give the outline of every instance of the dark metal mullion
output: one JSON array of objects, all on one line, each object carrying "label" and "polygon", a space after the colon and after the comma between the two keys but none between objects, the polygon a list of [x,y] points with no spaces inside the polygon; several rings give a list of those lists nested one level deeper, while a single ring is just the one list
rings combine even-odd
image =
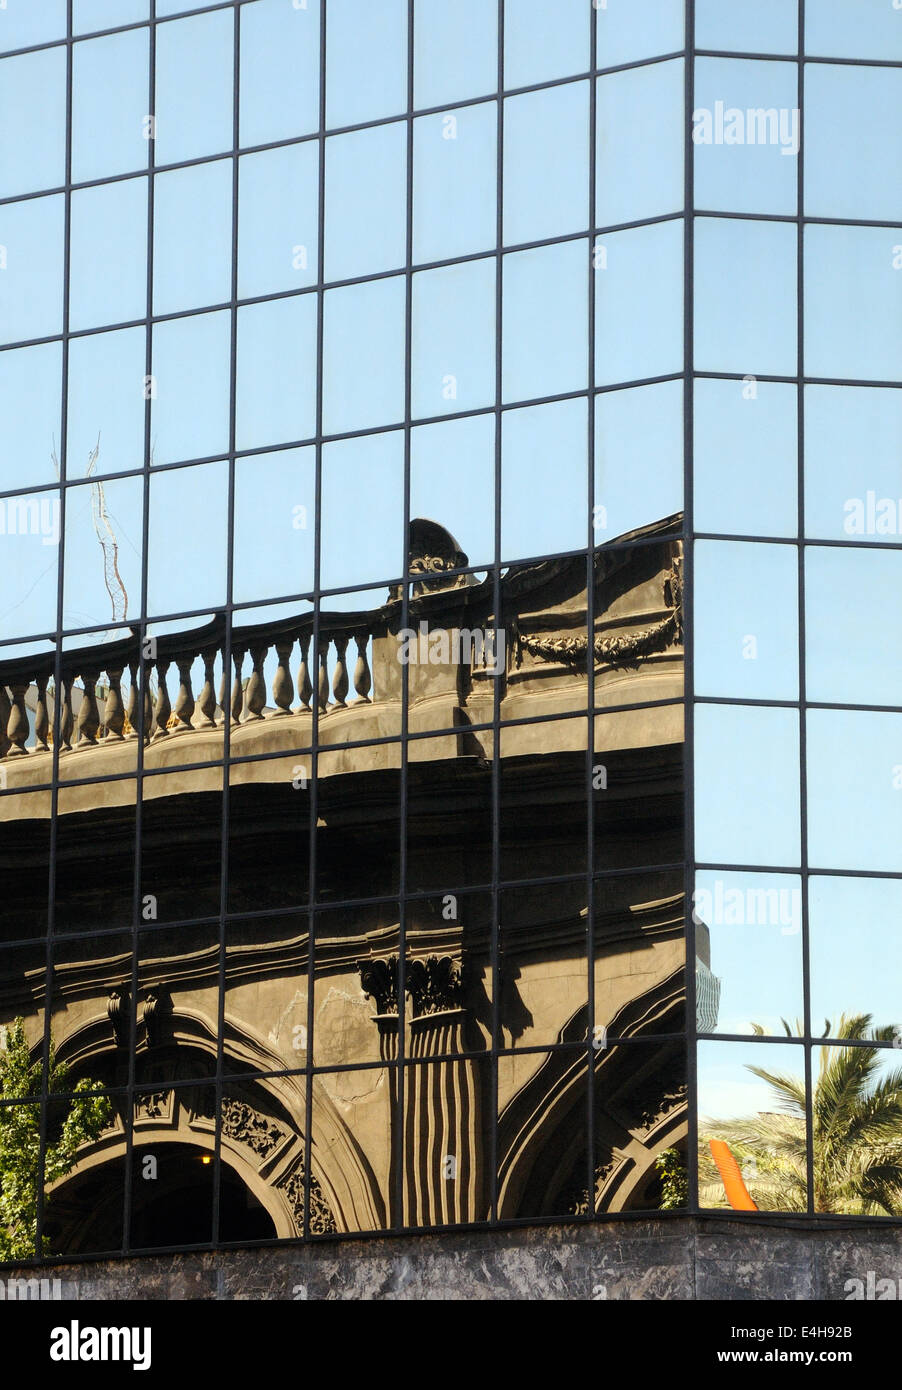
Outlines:
[{"label": "dark metal mullion", "polygon": [[145,692],[148,675],[145,659],[145,641],[147,626],[149,553],[150,463],[152,448],[152,391],[148,389],[153,369],[153,281],[155,192],[154,175],[155,160],[156,0],[150,0],[148,38],[148,154],[146,178],[147,213],[146,234],[145,405],[142,480],[141,600],[136,626],[139,636],[139,647],[135,709],[137,713],[135,786],[134,869],[131,923],[132,964],[128,1019],[129,1024],[125,1127],[124,1200],[122,1247],[124,1254],[130,1249],[134,1156],[133,1133],[138,1032],[137,1019],[141,936],[143,821],[145,739],[149,740],[152,731],[145,728]]},{"label": "dark metal mullion", "polygon": [[[587,924],[585,947],[587,976],[587,1025],[586,1054],[587,1096],[585,1109],[587,1209],[590,1218],[595,1218],[595,1060],[595,1014],[596,1002],[595,979],[595,830],[594,781],[596,716],[595,705],[595,535],[596,301],[595,237],[588,243],[587,278],[587,352],[588,356],[587,441],[587,501],[586,608],[587,635],[586,660],[587,686],[586,725],[587,738],[585,795],[586,831],[585,837]],[[595,74],[597,63],[597,11],[594,5],[590,8],[589,38],[590,48],[588,201],[588,218],[590,226],[597,224],[597,90],[599,79]]]},{"label": "dark metal mullion", "polygon": [[[483,1197],[488,1196],[488,1219],[491,1224],[498,1222],[498,1198],[499,1056],[501,1029],[500,1006],[502,959],[500,822],[501,790],[501,690],[507,674],[500,676],[496,672],[493,699],[491,788],[492,792],[492,831],[491,910],[492,1018],[489,1078],[489,1171]],[[495,364],[494,519],[493,601],[495,632],[499,633],[503,621],[500,570],[502,534],[503,266],[504,227],[503,223],[504,123],[504,40],[505,0],[497,0],[497,46],[496,208]]]},{"label": "dark metal mullion", "polygon": [[695,878],[694,809],[694,636],[692,623],[694,608],[693,576],[694,476],[694,214],[694,144],[692,138],[692,117],[695,106],[695,0],[686,0],[685,22],[684,159],[684,385],[683,413],[684,524],[683,586],[684,700],[684,850],[686,857],[684,900],[685,939],[686,1053],[688,1113],[687,1163],[689,1211],[698,1212],[698,1042],[695,962],[696,958],[695,920],[692,908]]},{"label": "dark metal mullion", "polygon": [[[53,748],[52,755],[49,857],[47,886],[48,894],[46,926],[44,1013],[41,1053],[41,1075],[39,1105],[38,1164],[34,1180],[36,1223],[34,1259],[43,1259],[44,1185],[50,1080],[50,1051],[53,1008],[56,893],[57,833],[59,810],[59,761],[61,749],[62,635],[64,627],[66,488],[59,486],[60,521],[57,563],[56,629],[54,636]],[[66,189],[64,205],[64,244],[60,405],[60,485],[65,480],[67,464],[69,344],[69,275],[71,255],[71,193]],[[67,42],[66,104],[67,122],[65,145],[66,181],[71,181],[72,146],[73,60],[71,42]],[[72,39],[73,0],[67,0],[67,36]]]},{"label": "dark metal mullion", "polygon": [[[399,1228],[405,1225],[405,1167],[407,1118],[405,1100],[407,1089],[406,1041],[407,860],[409,758],[408,743],[410,691],[410,663],[404,662],[401,669],[401,712],[399,842],[399,935],[397,994],[398,1008],[397,1097],[398,1114],[390,1119],[395,1177],[396,1224]],[[409,630],[410,577],[409,534],[410,502],[412,390],[412,309],[414,129],[413,124],[414,97],[415,9],[417,0],[407,0],[407,63],[405,277],[404,418],[403,536],[405,581],[401,590],[401,629]]]},{"label": "dark metal mullion", "polygon": [[237,387],[238,275],[240,62],[241,9],[236,5],[234,11],[233,36],[233,128],[231,242],[230,362],[225,634],[223,652],[224,671],[221,836],[219,942],[215,1095],[214,1158],[211,1222],[212,1245],[218,1245],[222,1168],[222,1119],[225,1064],[224,1053],[227,925],[229,900],[230,778],[233,602]]},{"label": "dark metal mullion", "polygon": [[806,1100],[805,1105],[807,1206],[809,1215],[814,1213],[814,1170],[811,1011],[809,933],[809,879],[807,791],[807,710],[805,548],[805,392],[804,384],[805,362],[804,269],[805,220],[804,136],[805,132],[805,0],[798,0],[798,79],[797,100],[800,128],[797,174],[797,321],[798,383],[797,387],[798,564],[799,717],[800,849],[802,901],[802,925],[801,938],[803,977],[804,1059]]},{"label": "dark metal mullion", "polygon": [[312,1154],[316,955],[318,916],[315,910],[318,892],[317,859],[319,718],[318,684],[321,589],[323,410],[324,317],[325,309],[325,163],[327,35],[327,0],[320,0],[319,17],[319,113],[318,150],[317,296],[315,415],[314,544],[314,599],[309,670],[312,689],[310,751],[311,767],[308,827],[307,981],[305,1114],[304,1118],[303,1237],[309,1240],[312,1181]]}]

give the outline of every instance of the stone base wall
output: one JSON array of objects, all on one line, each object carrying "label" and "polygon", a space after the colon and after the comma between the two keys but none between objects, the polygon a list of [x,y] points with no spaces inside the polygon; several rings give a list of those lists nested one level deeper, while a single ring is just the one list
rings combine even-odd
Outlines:
[{"label": "stone base wall", "polygon": [[443,1300],[847,1300],[847,1281],[858,1279],[873,1299],[875,1280],[891,1280],[902,1298],[902,1227],[874,1225],[809,1229],[678,1218],[495,1231],[397,1237],[191,1254],[159,1255],[56,1265],[39,1270],[0,1271],[0,1297],[25,1297],[24,1291],[9,1291],[13,1278],[58,1279],[61,1298],[87,1301],[124,1299],[205,1300]]}]

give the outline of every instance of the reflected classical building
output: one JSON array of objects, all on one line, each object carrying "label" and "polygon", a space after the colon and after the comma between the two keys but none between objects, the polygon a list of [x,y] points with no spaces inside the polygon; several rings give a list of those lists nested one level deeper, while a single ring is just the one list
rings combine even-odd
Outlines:
[{"label": "reflected classical building", "polygon": [[[0,988],[0,1023],[22,1018],[36,1059],[46,1021],[71,1085],[85,1077],[111,1095],[110,1124],[49,1193],[47,1230],[54,1252],[72,1254],[117,1248],[128,1206],[131,1248],[209,1242],[216,1193],[220,1242],[657,1208],[662,1198],[658,1156],[686,1144],[684,935],[681,545],[676,516],[594,550],[477,576],[450,534],[435,522],[412,522],[409,596],[394,588],[376,610],[304,614],[229,633],[220,617],[200,629],[62,653],[57,791],[52,786],[52,654],[23,657],[2,670],[4,940],[19,940]],[[51,824],[53,860],[50,969],[45,939]]]}]

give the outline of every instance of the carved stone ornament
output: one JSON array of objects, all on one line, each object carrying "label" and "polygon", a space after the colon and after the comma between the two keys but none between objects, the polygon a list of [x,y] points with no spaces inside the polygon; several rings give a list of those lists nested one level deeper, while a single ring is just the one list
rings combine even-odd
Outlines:
[{"label": "carved stone ornament", "polygon": [[[634,665],[647,656],[663,652],[682,639],[682,563],[677,559],[664,581],[664,602],[672,610],[665,619],[638,633],[609,637],[596,637],[594,643],[595,664],[614,667]],[[550,638],[519,634],[517,642],[517,664],[519,665],[522,648],[542,661],[561,661],[570,665],[584,665],[587,658],[588,642],[586,637]]]},{"label": "carved stone ornament", "polygon": [[[462,1003],[461,964],[449,956],[413,959],[406,968],[405,993],[410,996],[414,1017],[460,1008]],[[365,994],[375,1000],[378,1015],[398,1014],[398,957],[385,959],[358,961],[357,965],[361,978],[361,986]]]},{"label": "carved stone ornament", "polygon": [[398,1014],[398,1002],[397,983],[398,965],[397,956],[386,959],[369,959],[358,961],[357,966],[361,979],[361,986],[365,995],[374,999],[377,1015]]},{"label": "carved stone ornament", "polygon": [[248,1147],[262,1160],[268,1157],[286,1136],[286,1131],[271,1118],[257,1113],[248,1103],[232,1098],[224,1098],[222,1106],[222,1135]]},{"label": "carved stone ornament", "polygon": [[[337,1232],[337,1225],[331,1209],[326,1201],[319,1183],[315,1177],[310,1178],[310,1202],[309,1227],[311,1235],[327,1235]],[[303,1232],[305,1166],[301,1163],[282,1186],[292,1208],[297,1233]]]},{"label": "carved stone ornament", "polygon": [[411,997],[414,1016],[421,1016],[460,1008],[462,1003],[461,964],[448,956],[439,957],[431,956],[426,958],[413,960],[407,969],[406,991]]}]

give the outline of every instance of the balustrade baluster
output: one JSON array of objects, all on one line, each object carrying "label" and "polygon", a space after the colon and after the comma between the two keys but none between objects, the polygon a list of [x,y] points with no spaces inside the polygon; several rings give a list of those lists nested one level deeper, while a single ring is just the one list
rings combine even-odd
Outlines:
[{"label": "balustrade baluster", "polygon": [[78,746],[84,744],[95,745],[97,741],[97,734],[100,728],[100,719],[96,694],[96,685],[99,675],[99,670],[95,668],[82,671],[83,696],[80,704],[77,721],[77,733],[76,742]]},{"label": "balustrade baluster", "polygon": [[0,685],[0,757],[6,757],[10,749],[10,741],[7,733],[11,714],[12,706],[5,686]]},{"label": "balustrade baluster", "polygon": [[152,738],[157,739],[169,736],[168,721],[171,714],[171,704],[166,682],[166,674],[171,663],[167,661],[157,660],[156,669],[158,688],[153,718],[157,728],[153,731]]},{"label": "balustrade baluster", "polygon": [[329,644],[329,638],[320,638],[318,657],[319,663],[317,687],[317,698],[320,711],[323,715],[327,712],[329,692],[329,683],[327,665],[327,656]]},{"label": "balustrade baluster", "polygon": [[295,639],[281,638],[275,644],[278,661],[278,667],[273,680],[273,702],[277,706],[273,717],[281,717],[291,713],[291,701],[293,693],[293,688],[290,670],[290,658]]},{"label": "balustrade baluster", "polygon": [[60,714],[60,750],[71,750],[74,721],[72,706],[72,687],[73,677],[64,675],[62,679],[63,689],[63,699]]},{"label": "balustrade baluster", "polygon": [[366,654],[368,634],[365,630],[354,634],[354,639],[357,646],[358,655],[354,670],[353,681],[355,692],[360,701],[369,703],[369,693],[372,687],[372,680]]},{"label": "balustrade baluster", "polygon": [[29,733],[28,717],[24,699],[28,686],[28,682],[19,682],[10,686],[12,693],[12,705],[7,724],[7,735],[9,746],[7,756],[26,756],[25,744]]},{"label": "balustrade baluster", "polygon": [[242,670],[244,655],[244,649],[233,649],[234,682],[232,691],[231,710],[231,719],[234,724],[240,724],[244,701],[244,691],[242,683]]},{"label": "balustrade baluster", "polygon": [[121,741],[123,737],[124,719],[125,718],[121,692],[121,679],[123,671],[122,666],[114,669],[108,669],[109,689],[105,703],[104,720],[104,735],[107,740]]},{"label": "balustrade baluster", "polygon": [[313,692],[308,665],[308,653],[311,639],[309,633],[303,633],[299,638],[301,650],[301,663],[298,674],[297,688],[303,709],[309,710]]},{"label": "balustrade baluster", "polygon": [[35,717],[35,751],[48,751],[48,743],[49,721],[46,691],[49,677],[40,676],[36,678],[37,698]]},{"label": "balustrade baluster", "polygon": [[215,714],[216,710],[216,700],[214,690],[214,669],[216,654],[216,648],[207,648],[201,654],[204,666],[204,684],[198,702],[198,706],[203,717],[202,727],[209,728],[216,726]]},{"label": "balustrade baluster", "polygon": [[174,732],[179,733],[193,731],[192,719],[195,709],[195,702],[192,688],[191,675],[192,656],[184,656],[176,659],[176,663],[179,673],[180,683],[174,712],[178,721]]},{"label": "balustrade baluster", "polygon": [[263,664],[269,649],[269,643],[261,645],[255,645],[250,650],[253,667],[248,683],[246,695],[247,705],[247,718],[255,720],[263,718],[263,712],[266,702],[266,688],[263,670]]},{"label": "balustrade baluster", "polygon": [[138,734],[137,724],[138,718],[138,679],[139,663],[136,657],[129,661],[128,666],[130,677],[130,685],[127,709],[127,715],[129,726],[128,739],[136,738]]},{"label": "balustrade baluster", "polygon": [[333,676],[332,689],[337,707],[342,708],[346,707],[346,699],[349,689],[349,683],[346,662],[346,651],[349,639],[347,635],[338,635],[333,639],[336,647],[336,662]]}]

